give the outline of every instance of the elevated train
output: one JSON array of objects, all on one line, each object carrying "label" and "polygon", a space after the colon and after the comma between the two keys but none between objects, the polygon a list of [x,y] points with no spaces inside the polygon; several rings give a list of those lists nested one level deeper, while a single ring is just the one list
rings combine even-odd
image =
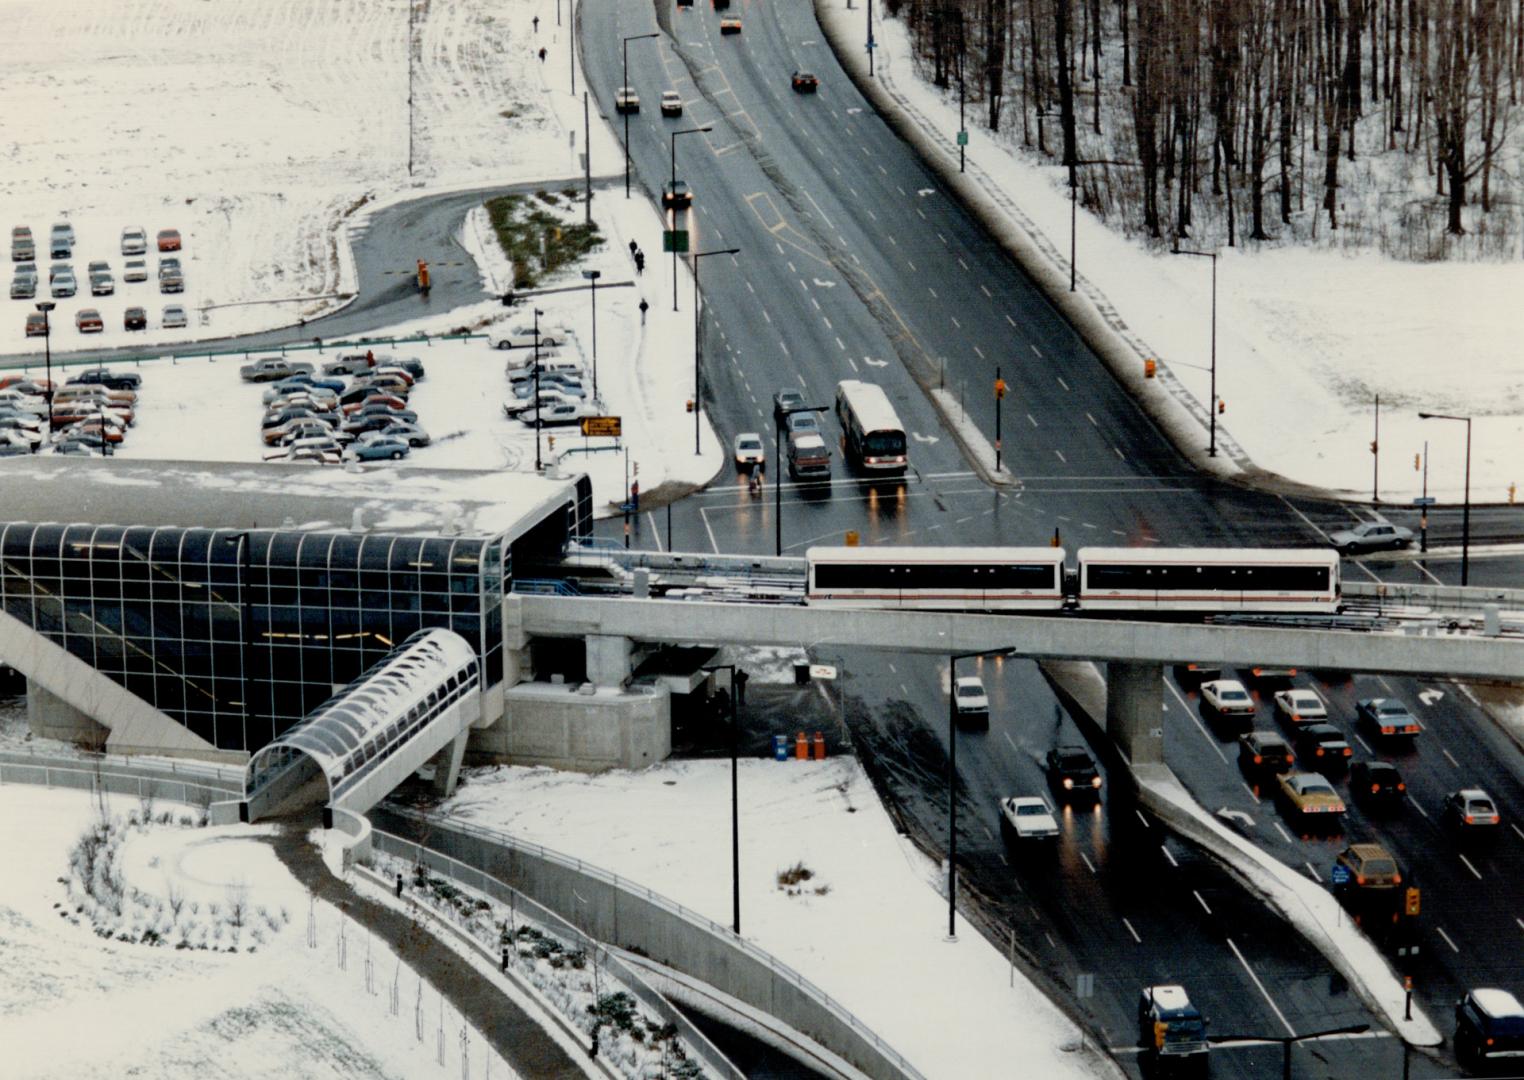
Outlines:
[{"label": "elevated train", "polygon": [[812,547],[807,551],[808,577],[806,603],[813,606],[881,609],[990,612],[1019,611],[1073,611],[1103,614],[1141,612],[1193,615],[1225,613],[1337,613],[1341,603],[1340,563],[1337,551],[1317,548],[1257,549],[1235,548],[1080,548],[1071,568],[1065,549],[1055,547]]}]

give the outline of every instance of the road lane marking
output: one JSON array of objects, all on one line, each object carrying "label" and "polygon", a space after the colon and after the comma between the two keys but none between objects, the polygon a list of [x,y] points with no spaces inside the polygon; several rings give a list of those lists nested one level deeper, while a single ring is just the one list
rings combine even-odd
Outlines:
[{"label": "road lane marking", "polygon": [[1458,762],[1448,750],[1447,748],[1441,747],[1441,752],[1454,767],[1458,768],[1460,767]]},{"label": "road lane marking", "polygon": [[1010,325],[1015,328],[1017,325],[1010,315],[1006,313],[1005,317]]},{"label": "road lane marking", "polygon": [[1167,860],[1168,860],[1172,867],[1178,868],[1179,864],[1166,845],[1161,845],[1161,850]]},{"label": "road lane marking", "polygon": [[951,319],[957,329],[962,330],[961,322],[954,316],[952,316]]},{"label": "road lane marking", "polygon": [[1193,890],[1193,895],[1203,909],[1210,917],[1214,914],[1207,903],[1201,896],[1199,891]]},{"label": "road lane marking", "polygon": [[946,246],[949,242],[945,236],[939,232],[936,232],[939,238]]},{"label": "road lane marking", "polygon": [[1124,925],[1134,939],[1136,944],[1141,944],[1141,938],[1128,919],[1124,917],[1122,921]]},{"label": "road lane marking", "polygon": [[920,217],[924,220],[926,220],[926,216],[922,210],[917,206],[916,211]]},{"label": "road lane marking", "polygon": [[1458,954],[1460,950],[1446,932],[1441,926],[1436,926],[1436,930],[1453,951]]},{"label": "road lane marking", "polygon": [[1002,732],[1003,736],[1014,751],[1019,751],[1019,749],[1014,741],[1008,732]]},{"label": "road lane marking", "polygon": [[765,308],[761,308],[763,309],[759,309],[764,316],[764,318],[770,325],[772,322],[770,316]]},{"label": "road lane marking", "polygon": [[1054,451],[1055,455],[1059,458],[1061,462],[1067,464],[1067,460],[1061,451],[1055,449]]},{"label": "road lane marking", "polygon": [[980,283],[980,288],[981,290],[987,298],[993,298],[988,288],[984,285]]},{"label": "road lane marking", "polygon": [[1524,929],[1524,918],[1516,918],[1516,923],[1519,925],[1521,929]]},{"label": "road lane marking", "polygon": [[1465,854],[1457,852],[1457,855],[1466,867],[1477,880],[1482,880],[1482,876]]},{"label": "road lane marking", "polygon": [[960,257],[956,257],[959,264],[966,272],[969,268],[965,262]]},{"label": "road lane marking", "polygon": [[1288,844],[1294,844],[1295,840],[1284,828],[1279,821],[1274,821],[1273,824],[1277,831]]},{"label": "road lane marking", "polygon": [[1308,870],[1309,873],[1314,880],[1321,883],[1322,879],[1316,870],[1310,862],[1304,862],[1304,864]]},{"label": "road lane marking", "polygon": [[[840,337],[836,337],[835,339],[840,349],[845,352],[847,347]],[[827,324],[829,327],[829,322],[827,319]]]},{"label": "road lane marking", "polygon": [[912,272],[916,272],[916,267],[912,260],[908,259],[906,261]]},{"label": "road lane marking", "polygon": [[1092,874],[1096,875],[1096,869],[1090,860],[1083,851],[1079,852],[1080,857]]},{"label": "road lane marking", "polygon": [[1278,1019],[1285,1028],[1288,1034],[1294,1037],[1296,1032],[1246,960],[1236,944],[1231,938],[1226,938],[1227,942],[1253,983],[1260,992]]},{"label": "road lane marking", "polygon": [[1517,824],[1510,823],[1510,826],[1515,833],[1522,839],[1524,839],[1524,830],[1521,830]]},{"label": "road lane marking", "polygon": [[1039,427],[1038,423],[1031,413],[1025,413],[1026,417],[1034,428]]},{"label": "road lane marking", "polygon": [[1415,799],[1408,795],[1408,800],[1412,806],[1420,815],[1426,819],[1430,818],[1429,817],[1428,813],[1423,809],[1421,804]]},{"label": "road lane marking", "polygon": [[973,345],[973,351],[982,359],[987,359],[981,348],[977,345]]},{"label": "road lane marking", "polygon": [[1091,413],[1087,411],[1085,415],[1089,421],[1092,425],[1098,427],[1098,423]]},{"label": "road lane marking", "polygon": [[1356,740],[1368,754],[1374,755],[1374,752],[1372,748],[1358,733],[1354,733]]},{"label": "road lane marking", "polygon": [[751,293],[755,294],[756,291],[752,285],[748,278],[745,282],[748,289]]},{"label": "road lane marking", "polygon": [[1203,737],[1214,750],[1225,764],[1228,759],[1215,740],[1207,731],[1200,719],[1190,707],[1175,685],[1166,680],[1165,684],[1177,700],[1187,715],[1191,717]]},{"label": "road lane marking", "polygon": [[1062,377],[1057,377],[1058,383],[1062,386],[1065,391],[1070,391],[1071,388],[1069,386]]},{"label": "road lane marking", "polygon": [[1035,354],[1040,358],[1044,357],[1041,351],[1035,344],[1031,344],[1030,347]]}]

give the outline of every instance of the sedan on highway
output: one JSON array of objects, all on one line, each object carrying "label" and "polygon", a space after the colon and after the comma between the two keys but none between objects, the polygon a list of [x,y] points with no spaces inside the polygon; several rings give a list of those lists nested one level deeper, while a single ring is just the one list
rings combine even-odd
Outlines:
[{"label": "sedan on highway", "polygon": [[1000,800],[1002,834],[1008,839],[1035,844],[1050,844],[1057,839],[1060,831],[1058,823],[1045,800],[1035,796],[1012,796]]},{"label": "sedan on highway", "polygon": [[1440,819],[1454,834],[1470,839],[1494,839],[1502,821],[1496,803],[1487,792],[1479,788],[1457,790],[1446,797]]},{"label": "sedan on highway", "polygon": [[1277,692],[1274,696],[1275,709],[1279,716],[1293,725],[1327,720],[1326,705],[1315,691],[1303,688],[1293,688]]},{"label": "sedan on highway", "polygon": [[725,18],[720,21],[720,31],[722,35],[737,34],[742,33],[742,21],[738,18]]},{"label": "sedan on highway", "polygon": [[806,404],[803,394],[799,390],[783,389],[773,395],[773,408],[775,423],[783,424],[789,410],[802,407]]},{"label": "sedan on highway", "polygon": [[1319,774],[1294,771],[1281,776],[1279,780],[1279,797],[1288,817],[1296,824],[1304,828],[1322,822],[1335,829],[1342,828],[1342,816],[1346,810],[1344,802],[1328,780]]},{"label": "sedan on highway", "polygon": [[1406,548],[1411,542],[1413,535],[1412,530],[1381,521],[1361,523],[1349,529],[1338,530],[1329,534],[1329,543],[1343,553],[1348,554],[1385,549]]},{"label": "sedan on highway", "polygon": [[690,207],[692,203],[692,193],[687,183],[682,180],[669,181],[663,185],[661,200],[662,208],[676,210]]},{"label": "sedan on highway", "polygon": [[954,686],[954,710],[958,724],[985,727],[989,726],[989,701],[984,684],[978,676],[965,676],[957,679]]},{"label": "sedan on highway", "polygon": [[616,113],[624,114],[629,113],[638,113],[640,109],[640,97],[633,87],[627,86],[621,86],[616,90],[615,97]]},{"label": "sedan on highway", "polygon": [[815,93],[819,86],[819,80],[817,76],[811,73],[797,70],[792,73],[791,80],[792,89],[801,93]]},{"label": "sedan on highway", "polygon": [[1256,711],[1256,703],[1240,682],[1232,679],[1219,679],[1203,683],[1201,687],[1203,707],[1219,718],[1245,721],[1251,724]]},{"label": "sedan on highway", "polygon": [[1401,701],[1390,698],[1361,699],[1357,704],[1357,717],[1374,737],[1385,739],[1412,739],[1422,732],[1422,726]]},{"label": "sedan on highway", "polygon": [[1397,767],[1384,761],[1359,761],[1352,766],[1350,777],[1350,790],[1352,797],[1366,806],[1367,811],[1395,809],[1400,806],[1405,796],[1406,786]]},{"label": "sedan on highway", "polygon": [[1093,758],[1085,747],[1076,745],[1062,745],[1049,750],[1046,756],[1045,767],[1050,786],[1061,799],[1092,797],[1098,799],[1102,785],[1102,778]]},{"label": "sedan on highway", "polygon": [[1300,726],[1295,734],[1297,751],[1305,764],[1327,775],[1343,775],[1354,752],[1342,732],[1332,725],[1324,723],[1313,723]]},{"label": "sedan on highway", "polygon": [[674,117],[681,116],[683,112],[683,102],[680,94],[674,90],[667,90],[662,92],[660,102],[660,110],[663,117]]},{"label": "sedan on highway", "polygon": [[734,447],[734,456],[737,466],[743,470],[749,470],[756,466],[765,465],[766,456],[764,443],[758,433],[742,433],[736,436]]},{"label": "sedan on highway", "polygon": [[1244,773],[1252,778],[1261,779],[1279,775],[1291,771],[1296,759],[1291,747],[1281,735],[1271,732],[1253,731],[1240,736],[1238,762]]}]

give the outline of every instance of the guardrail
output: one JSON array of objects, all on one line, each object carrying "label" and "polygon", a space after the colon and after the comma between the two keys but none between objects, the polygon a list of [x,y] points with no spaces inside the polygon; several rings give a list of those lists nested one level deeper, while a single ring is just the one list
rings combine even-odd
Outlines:
[{"label": "guardrail", "polygon": [[47,763],[40,760],[30,763],[0,761],[0,785],[21,784],[95,792],[165,800],[205,808],[229,794],[222,788],[152,773],[146,775],[118,768],[94,767],[84,763]]},{"label": "guardrail", "polygon": [[121,365],[140,366],[144,363],[168,359],[173,363],[183,360],[205,359],[214,361],[217,357],[235,357],[248,358],[258,355],[284,355],[289,352],[341,350],[410,344],[423,344],[431,346],[436,342],[461,341],[487,337],[479,333],[433,335],[421,334],[405,337],[360,338],[356,340],[326,340],[321,338],[257,347],[153,353],[117,359],[104,359],[99,356],[84,358],[53,357],[52,366],[56,369]]},{"label": "guardrail", "polygon": [[195,781],[225,793],[242,794],[244,771],[241,765],[221,765],[207,762],[170,759],[145,760],[140,757],[112,754],[82,754],[79,758],[62,757],[54,753],[43,753],[30,748],[18,749],[8,748],[0,751],[0,764],[33,765],[94,770],[98,767],[126,774]]},{"label": "guardrail", "polygon": [[1443,618],[1445,612],[1465,610],[1480,611],[1492,604],[1506,610],[1524,610],[1524,589],[1446,586],[1357,582],[1345,580],[1342,587],[1344,597],[1378,602],[1384,606],[1423,607],[1433,608],[1437,617]]},{"label": "guardrail", "polygon": [[369,841],[375,850],[422,865],[488,897],[509,905],[512,909],[547,928],[551,934],[570,942],[581,942],[590,953],[596,952],[600,966],[621,983],[651,1012],[674,1026],[683,1039],[713,1075],[731,1080],[746,1080],[745,1075],[674,1005],[645,981],[644,977],[578,928],[523,893],[494,876],[441,852],[387,832],[373,829]]},{"label": "guardrail", "polygon": [[[389,804],[373,809],[372,817],[393,819],[416,826],[432,843],[455,833],[508,852],[520,854],[569,871],[648,904],[707,936],[711,940],[761,966],[772,976],[804,996],[872,1050],[882,1068],[875,1069],[850,1047],[819,1042],[868,1074],[925,1080],[920,1072],[852,1012],[798,972],[716,922],[643,885],[582,860],[481,826],[455,821],[447,821],[407,808]],[[620,933],[600,935],[615,945]],[[719,986],[742,1001],[748,1000],[731,988]],[[768,1013],[766,1002],[746,1001]],[[681,968],[673,960],[653,957],[666,965]]]}]

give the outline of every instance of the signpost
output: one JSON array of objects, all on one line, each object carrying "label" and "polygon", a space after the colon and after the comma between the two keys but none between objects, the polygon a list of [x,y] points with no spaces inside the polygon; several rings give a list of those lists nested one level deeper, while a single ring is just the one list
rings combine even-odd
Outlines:
[{"label": "signpost", "polygon": [[1347,885],[1351,878],[1351,870],[1346,866],[1336,862],[1331,869],[1331,881],[1336,886]]},{"label": "signpost", "polygon": [[597,436],[620,437],[622,433],[621,416],[592,416],[582,418],[580,422],[581,432],[584,436],[592,437]]},{"label": "signpost", "polygon": [[663,252],[687,253],[690,249],[689,244],[689,230],[663,230]]}]

